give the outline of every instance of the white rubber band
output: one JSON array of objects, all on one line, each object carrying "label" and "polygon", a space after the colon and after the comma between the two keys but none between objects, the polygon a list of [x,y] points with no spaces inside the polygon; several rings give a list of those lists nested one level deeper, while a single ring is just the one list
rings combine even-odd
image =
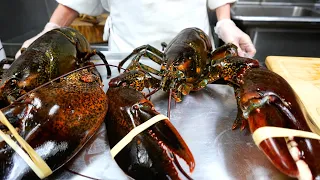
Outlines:
[{"label": "white rubber band", "polygon": [[292,137],[292,136],[296,137],[300,137],[314,139],[320,140],[320,136],[317,134],[311,132],[298,130],[285,128],[265,126],[266,127],[261,127],[254,131],[254,132],[252,135],[254,141],[257,146],[264,140],[275,137]]},{"label": "white rubber band", "polygon": [[[9,130],[15,138],[18,141],[22,148],[18,147],[20,146],[12,140],[10,136],[6,135],[3,131],[0,130],[0,135],[7,144],[12,147],[12,149],[18,153],[21,157],[30,167],[37,175],[38,177],[42,179],[52,174],[52,170],[50,168],[46,163],[35,151],[18,133],[15,129],[10,123],[1,111],[0,112],[0,120]],[[24,147],[25,151],[22,149]]]},{"label": "white rubber band", "polygon": [[113,158],[129,143],[131,142],[134,137],[154,124],[162,120],[169,119],[169,118],[161,114],[159,114],[150,119],[133,129],[122,139],[110,150],[111,156]]}]

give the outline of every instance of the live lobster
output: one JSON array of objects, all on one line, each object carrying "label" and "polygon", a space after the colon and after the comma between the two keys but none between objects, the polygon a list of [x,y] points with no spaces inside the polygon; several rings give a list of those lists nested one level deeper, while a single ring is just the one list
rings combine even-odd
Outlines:
[{"label": "live lobster", "polygon": [[[261,66],[257,60],[238,56],[236,46],[232,44],[227,44],[212,52],[212,46],[208,37],[203,31],[197,28],[188,28],[183,30],[167,45],[163,44],[165,50],[163,52],[149,45],[144,45],[137,48],[121,62],[118,67],[119,71],[128,59],[132,58],[131,62],[126,71],[109,83],[110,89],[115,88],[125,88],[130,87],[140,92],[143,88],[151,88],[155,89],[151,94],[160,89],[168,92],[172,95],[176,102],[182,101],[182,96],[205,87],[208,84],[222,82],[231,85],[234,89],[238,107],[238,114],[236,119],[232,128],[235,129],[240,126],[243,130],[248,124],[252,134],[261,127],[272,126],[294,129],[311,132],[297,98],[293,90],[287,82],[280,76],[272,72]],[[293,144],[295,148],[298,148],[298,152],[293,158],[288,149],[286,140],[283,138],[267,138],[260,143],[259,147],[273,164],[277,168],[286,175],[299,178],[308,177],[299,172],[297,165],[303,164],[309,168],[309,177],[316,178],[320,178],[320,155],[316,152],[320,150],[320,144],[318,140],[296,137],[291,137],[289,144]],[[160,70],[155,69],[139,62],[142,56],[146,57],[150,59],[161,66]]]},{"label": "live lobster", "polygon": [[[1,77],[0,90],[1,110],[8,120],[18,133],[37,153],[46,163],[50,168],[54,172],[75,156],[94,134],[103,122],[108,108],[108,99],[102,88],[102,81],[100,75],[89,60],[92,55],[97,54],[107,63],[103,55],[99,52],[90,49],[90,45],[80,33],[70,28],[61,28],[50,31],[42,36],[33,43],[11,64],[10,68],[5,70]],[[0,142],[0,179],[36,179],[36,175],[12,147],[2,140]],[[8,130],[7,126],[0,122],[0,130],[10,136],[14,133]],[[110,75],[110,67],[107,66],[108,75]],[[12,139],[17,142],[16,138]]]},{"label": "live lobster", "polygon": [[[91,50],[88,43],[80,33],[70,28],[59,28],[48,32],[39,38],[24,51],[19,58],[12,63],[9,69],[3,72],[0,85],[0,98],[3,108],[1,110],[20,135],[38,154],[54,172],[68,162],[72,157],[76,155],[99,128],[108,112],[108,116],[113,116],[117,119],[121,112],[116,108],[124,102],[124,108],[130,108],[131,104],[126,101],[126,95],[130,93],[130,89],[122,89],[118,91],[109,91],[108,96],[103,92],[101,76],[93,66],[89,59],[92,55],[98,54],[105,63],[109,77],[111,73],[109,65],[101,52]],[[153,126],[149,131],[138,136],[137,144],[131,143],[143,149],[150,158],[147,162],[151,167],[141,167],[130,164],[132,170],[126,174],[140,177],[149,172],[150,176],[158,178],[170,177],[174,178],[178,176],[172,161],[174,153],[186,159],[192,172],[194,165],[194,159],[185,142],[171,123],[166,119]],[[35,179],[36,175],[17,153],[3,141],[0,141],[0,178],[5,179]],[[152,104],[145,99],[139,92],[133,92],[131,102],[142,103],[140,108],[151,116],[158,114],[154,109]],[[128,129],[122,129],[118,127],[113,131],[109,120],[108,127],[108,135],[116,140],[132,127],[128,124]],[[11,136],[11,133],[5,125],[1,123],[0,130]],[[123,158],[124,149],[116,158]],[[134,119],[141,124],[145,118]],[[112,109],[108,111],[109,101]],[[126,163],[126,156],[121,162]],[[165,146],[171,150],[166,151]],[[115,121],[115,125],[120,122]],[[111,102],[108,97],[111,97]]]},{"label": "live lobster", "polygon": [[[83,35],[71,28],[62,28],[49,31],[39,38],[26,49],[23,49],[23,53],[11,64],[10,68],[4,71],[1,77],[0,88],[0,108],[10,104],[19,97],[29,91],[57,77],[83,66],[87,65],[91,57],[96,54],[99,55],[106,65],[109,77],[111,75],[111,71],[105,58],[101,52],[95,50],[91,50],[90,45]],[[4,60],[1,64],[7,63]]]},{"label": "live lobster", "polygon": [[[276,74],[261,67],[257,60],[237,56],[237,47],[231,44],[224,45],[213,52],[208,36],[198,28],[189,28],[184,30],[166,46],[164,53],[148,45],[137,48],[119,64],[119,70],[129,58],[134,57],[126,71],[110,81],[107,94],[111,100],[102,92],[100,75],[93,69],[82,70],[72,74],[39,89],[35,88],[63,74],[71,71],[79,67],[89,65],[88,58],[95,53],[76,31],[63,28],[51,31],[24,52],[27,56],[22,55],[2,77],[0,96],[4,106],[10,105],[2,109],[11,123],[17,128],[19,133],[36,149],[52,138],[54,142],[67,141],[70,149],[47,158],[43,157],[52,169],[56,170],[74,156],[94,133],[101,124],[107,112],[108,138],[112,147],[132,129],[159,114],[147,98],[151,93],[146,95],[140,91],[145,88],[151,88],[171,92],[174,99],[178,102],[182,101],[183,96],[203,88],[210,83],[216,83],[221,80],[234,87],[236,97],[239,109],[233,128],[240,126],[242,130],[248,123],[251,133],[262,126],[277,126],[310,131],[293,91],[287,82]],[[134,138],[115,158],[121,168],[129,175],[137,179],[148,177],[162,179],[180,179],[179,174],[174,165],[188,178],[192,179],[180,168],[175,155],[182,157],[189,166],[191,172],[196,167],[191,152],[177,131],[167,119],[153,125]],[[297,159],[292,158],[287,148],[287,142],[282,138],[269,138],[260,143],[259,147],[279,170],[288,175],[294,177],[300,176],[296,163]],[[300,151],[299,159],[307,163],[314,179],[319,176],[319,156],[316,152],[319,148],[319,141],[294,137],[295,142]],[[1,177],[6,178],[10,177],[19,178],[34,175],[27,166],[23,166],[26,171],[13,171],[12,167],[19,166],[12,159],[14,152],[1,141]],[[50,65],[55,49],[68,44],[70,54],[58,58]],[[141,56],[146,56],[162,66],[158,71],[139,62]],[[69,62],[71,56],[71,62],[64,71],[61,65]],[[80,113],[84,118],[82,124],[77,121]],[[49,48],[45,49],[39,42],[48,43]],[[79,95],[82,102],[80,106],[72,102],[79,101]],[[46,67],[44,71],[39,71],[35,67]],[[46,105],[38,109],[39,101]],[[50,115],[52,109],[56,109],[54,117]],[[50,43],[57,43],[55,48],[51,48]],[[58,133],[55,137],[45,132]],[[83,45],[88,48],[83,51],[79,51]],[[61,112],[71,113],[67,118]],[[69,133],[77,137],[75,142]],[[5,126],[0,126],[1,130],[6,130]],[[22,127],[30,127],[25,132]],[[160,80],[152,75],[161,76]],[[60,37],[47,40],[53,36]],[[31,120],[32,116],[40,118]],[[58,155],[65,158],[54,158]],[[40,57],[37,61],[32,57]],[[61,132],[56,131],[63,127]]]}]

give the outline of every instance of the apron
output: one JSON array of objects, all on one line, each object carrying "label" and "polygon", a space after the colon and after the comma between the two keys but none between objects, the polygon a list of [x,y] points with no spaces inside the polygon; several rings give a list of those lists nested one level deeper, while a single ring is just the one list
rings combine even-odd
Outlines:
[{"label": "apron", "polygon": [[161,50],[161,43],[164,42],[168,44],[181,30],[190,27],[198,27],[208,34],[214,48],[214,45],[208,17],[207,8],[214,9],[222,5],[235,2],[237,0],[89,0],[57,0],[57,2],[73,9],[80,13],[91,15],[98,15],[106,11],[111,12],[105,24],[103,40],[108,40],[109,51],[118,52],[131,52],[133,49],[142,45],[149,44]]},{"label": "apron", "polygon": [[109,0],[110,11],[110,15],[107,19],[104,31],[104,40],[108,40],[109,51],[116,52],[130,52],[137,47],[148,44],[160,50],[161,50],[161,43],[164,42],[168,43],[182,30],[188,27],[197,27],[201,29],[210,36],[211,41],[213,44],[213,40],[209,23],[207,9],[206,0],[126,0]]}]

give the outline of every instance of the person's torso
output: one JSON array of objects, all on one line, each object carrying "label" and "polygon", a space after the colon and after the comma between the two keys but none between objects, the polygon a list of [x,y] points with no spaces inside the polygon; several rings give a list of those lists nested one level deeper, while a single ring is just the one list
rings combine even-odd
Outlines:
[{"label": "person's torso", "polygon": [[161,42],[169,43],[182,29],[189,27],[198,27],[208,34],[211,33],[208,19],[207,8],[207,0],[127,0],[109,0],[110,13],[110,17],[108,18],[106,30],[110,32],[109,45],[111,51],[124,51],[128,52],[135,48],[145,44],[149,44],[157,48],[161,49]]}]

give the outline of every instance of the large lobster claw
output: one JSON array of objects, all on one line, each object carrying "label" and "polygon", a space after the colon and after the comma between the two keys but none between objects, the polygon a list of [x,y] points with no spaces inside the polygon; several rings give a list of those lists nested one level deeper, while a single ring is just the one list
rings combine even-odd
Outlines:
[{"label": "large lobster claw", "polygon": [[[179,179],[178,172],[172,162],[178,163],[171,155],[174,154],[184,159],[189,166],[191,173],[195,166],[194,158],[185,142],[174,127],[169,120],[163,120],[156,123],[133,138],[133,140],[128,144],[115,156],[115,160],[124,172],[135,179]],[[117,87],[109,88],[107,94],[110,99],[109,109],[107,115],[107,129],[110,146],[112,148],[135,127],[145,122],[151,118],[159,114],[155,109],[151,102],[146,99],[141,92],[129,87],[124,86],[122,87]]]},{"label": "large lobster claw", "polygon": [[[242,117],[237,117],[248,121],[249,126],[252,133],[256,131],[258,128],[266,126],[272,126],[307,131],[311,131],[308,125],[304,114],[300,107],[294,92],[290,86],[282,77],[271,71],[261,68],[253,68],[246,71],[238,88],[236,88],[237,94],[238,104],[242,112]],[[320,141],[306,138],[290,137],[289,142],[284,139],[286,138],[269,138],[261,142],[259,146],[260,148],[273,164],[282,172],[292,177],[307,178],[305,177],[320,178],[320,154],[318,153],[320,149]],[[307,172],[301,172],[302,168]],[[292,147],[288,148],[289,143]],[[238,122],[234,125],[237,126]]]},{"label": "large lobster claw", "polygon": [[[47,164],[53,172],[60,168],[79,152],[88,140],[92,137],[102,124],[108,107],[108,100],[105,94],[101,88],[101,80],[98,74],[94,74],[91,70],[82,70],[60,79],[60,82],[54,82],[31,93],[24,96],[21,100],[1,109],[3,113],[22,138],[30,145]],[[7,145],[4,141],[0,141],[0,179],[37,179],[36,174],[32,171],[30,167],[16,151],[12,147]],[[0,123],[0,130],[1,130],[11,135],[4,124]]]}]

